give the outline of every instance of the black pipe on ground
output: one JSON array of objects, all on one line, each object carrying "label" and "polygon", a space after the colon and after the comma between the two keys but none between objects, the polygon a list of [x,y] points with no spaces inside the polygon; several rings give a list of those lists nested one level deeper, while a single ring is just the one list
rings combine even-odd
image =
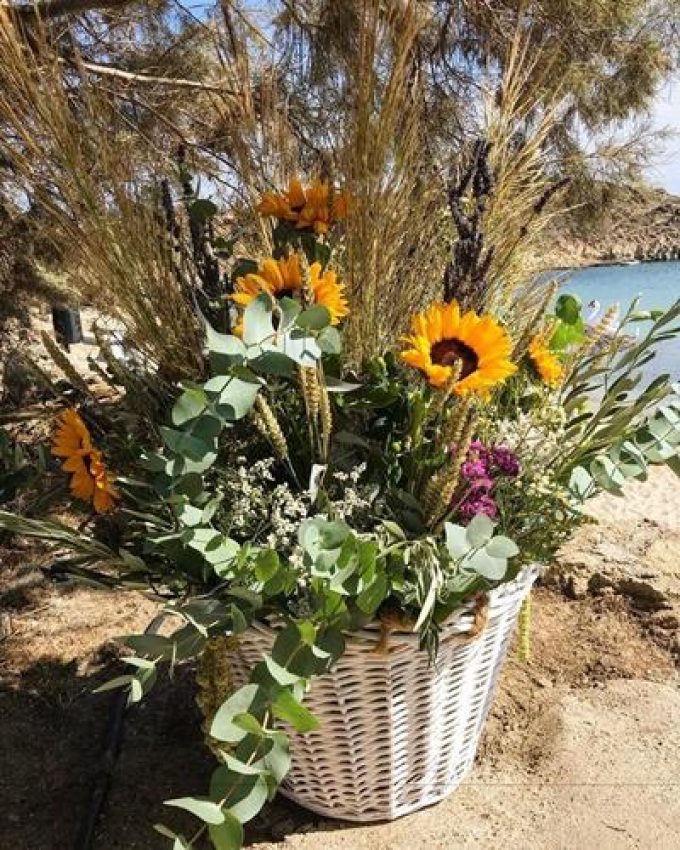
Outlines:
[{"label": "black pipe on ground", "polygon": [[[98,768],[92,784],[92,788],[84,816],[81,819],[72,850],[90,850],[94,847],[95,831],[107,797],[115,767],[121,748],[127,705],[127,691],[119,690],[112,695],[108,721]],[[156,634],[166,618],[165,614],[160,614],[151,621],[145,630],[145,634]]]}]

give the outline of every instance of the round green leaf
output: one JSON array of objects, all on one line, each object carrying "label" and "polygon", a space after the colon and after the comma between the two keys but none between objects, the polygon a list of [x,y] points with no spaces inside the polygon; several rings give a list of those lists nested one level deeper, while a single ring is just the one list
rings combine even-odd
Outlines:
[{"label": "round green leaf", "polygon": [[225,816],[219,805],[207,798],[191,797],[184,797],[165,801],[165,805],[176,807],[188,811],[206,823],[211,824],[221,824],[225,821]]},{"label": "round green leaf", "polygon": [[495,526],[495,524],[490,518],[483,514],[476,514],[466,528],[466,538],[470,547],[475,548],[484,546],[491,540]]},{"label": "round green leaf", "polygon": [[206,408],[207,401],[204,390],[197,388],[192,388],[184,391],[173,407],[171,416],[173,423],[177,428],[200,415]]},{"label": "round green leaf", "polygon": [[230,743],[237,743],[243,739],[247,733],[243,728],[234,723],[234,717],[248,712],[260,688],[257,684],[248,684],[238,690],[227,699],[218,710],[213,720],[210,730],[210,735],[218,740]]},{"label": "round green leaf", "polygon": [[247,346],[261,345],[261,344],[275,337],[275,330],[273,324],[273,305],[271,297],[266,294],[262,294],[250,302],[244,311],[243,324],[243,340]]},{"label": "round green leaf", "polygon": [[507,559],[515,556],[519,554],[519,549],[515,543],[510,538],[500,535],[495,537],[486,545],[485,550],[486,554],[496,558],[500,558]]},{"label": "round green leaf", "polygon": [[221,824],[209,826],[209,834],[215,850],[238,850],[242,847],[244,835],[242,823],[229,811],[224,811],[224,822]]},{"label": "round green leaf", "polygon": [[228,812],[241,823],[246,823],[257,815],[267,801],[269,792],[266,776],[260,776],[249,778],[240,777],[242,780],[236,795],[239,799],[229,806]]},{"label": "round green leaf", "polygon": [[321,330],[330,325],[331,317],[329,310],[325,306],[317,304],[305,310],[297,316],[296,322],[299,327],[311,330]]},{"label": "round green leaf", "polygon": [[484,549],[476,552],[465,561],[465,569],[474,571],[485,578],[491,581],[499,581],[505,576],[507,569],[507,560],[504,558],[499,558],[488,555]]},{"label": "round green leaf", "polygon": [[446,546],[451,556],[455,561],[461,558],[470,550],[470,543],[467,537],[466,528],[462,526],[446,522],[445,524]]}]

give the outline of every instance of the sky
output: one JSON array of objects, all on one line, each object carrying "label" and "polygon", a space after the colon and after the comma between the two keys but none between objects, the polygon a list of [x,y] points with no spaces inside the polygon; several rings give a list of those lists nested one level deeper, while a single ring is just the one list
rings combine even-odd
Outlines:
[{"label": "sky", "polygon": [[658,94],[651,117],[655,128],[667,128],[675,131],[675,135],[664,140],[654,164],[648,168],[648,174],[650,181],[655,185],[661,186],[671,193],[680,195],[680,78],[676,77],[663,88]]}]

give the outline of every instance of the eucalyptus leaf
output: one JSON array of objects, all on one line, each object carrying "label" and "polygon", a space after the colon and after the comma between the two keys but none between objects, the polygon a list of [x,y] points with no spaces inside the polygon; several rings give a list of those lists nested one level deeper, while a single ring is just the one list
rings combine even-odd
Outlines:
[{"label": "eucalyptus leaf", "polygon": [[176,427],[180,427],[187,422],[196,418],[206,409],[207,401],[204,391],[200,388],[191,388],[184,391],[175,403],[172,410],[172,422]]},{"label": "eucalyptus leaf", "polygon": [[264,762],[277,784],[281,783],[289,771],[291,764],[291,758],[289,741],[287,736],[280,732],[275,732],[272,737],[272,746],[270,750],[264,758]]},{"label": "eucalyptus leaf", "polygon": [[262,767],[255,764],[249,764],[227,753],[224,756],[224,762],[227,768],[234,773],[246,776],[258,776],[266,772]]},{"label": "eucalyptus leaf", "polygon": [[445,524],[446,545],[449,552],[454,561],[463,557],[471,549],[471,544],[467,536],[467,532],[465,527],[447,522]]},{"label": "eucalyptus leaf", "polygon": [[331,319],[330,311],[325,306],[317,304],[310,307],[301,312],[297,317],[296,322],[298,326],[310,330],[320,331],[330,325]]},{"label": "eucalyptus leaf", "polygon": [[194,797],[185,797],[165,801],[165,805],[183,809],[191,813],[206,823],[211,824],[222,824],[225,819],[224,815],[219,805],[208,798]]},{"label": "eucalyptus leaf", "polygon": [[260,381],[247,381],[231,375],[213,377],[205,385],[205,390],[214,401],[216,412],[229,422],[237,421],[243,418],[251,410],[261,386]]},{"label": "eucalyptus leaf", "polygon": [[519,554],[519,549],[515,542],[505,536],[499,535],[494,537],[485,547],[485,551],[487,555],[497,558],[506,559],[513,557]]},{"label": "eucalyptus leaf", "polygon": [[252,300],[245,309],[243,317],[243,340],[247,347],[262,345],[275,337],[275,330],[273,322],[273,302],[270,296],[263,293]]},{"label": "eucalyptus leaf", "polygon": [[264,776],[252,777],[252,780],[244,782],[241,787],[246,793],[235,802],[229,805],[228,812],[241,823],[246,823],[253,819],[261,810],[268,798],[268,785]]},{"label": "eucalyptus leaf", "polygon": [[218,333],[207,323],[206,328],[206,343],[209,354],[211,367],[214,372],[223,374],[235,365],[244,363],[246,356],[246,346],[239,337]]},{"label": "eucalyptus leaf", "polygon": [[255,684],[249,684],[244,686],[231,695],[220,707],[216,713],[210,728],[210,735],[220,741],[231,743],[239,743],[247,734],[244,729],[234,723],[235,716],[248,712],[258,693],[259,687]]},{"label": "eucalyptus leaf", "polygon": [[507,571],[507,561],[505,558],[497,557],[487,554],[486,549],[481,549],[466,558],[464,566],[466,570],[471,570],[491,581],[500,581],[505,575]]},{"label": "eucalyptus leaf", "polygon": [[180,455],[184,455],[191,460],[201,462],[212,449],[212,445],[183,431],[176,430],[166,427],[161,427],[160,430],[164,441],[170,450]]},{"label": "eucalyptus leaf", "polygon": [[208,832],[215,850],[240,850],[243,844],[244,836],[243,827],[241,822],[231,811],[224,811],[224,823],[209,826]]},{"label": "eucalyptus leaf", "polygon": [[320,349],[324,354],[333,355],[339,355],[342,351],[342,338],[337,328],[330,326],[322,330],[317,337],[317,343]]},{"label": "eucalyptus leaf", "polygon": [[275,682],[282,686],[288,686],[296,683],[300,681],[300,676],[289,671],[269,656],[265,656],[264,662],[270,675],[271,675]]},{"label": "eucalyptus leaf", "polygon": [[466,528],[466,538],[470,546],[474,548],[485,546],[492,539],[495,524],[490,518],[483,514],[477,514],[472,519]]}]

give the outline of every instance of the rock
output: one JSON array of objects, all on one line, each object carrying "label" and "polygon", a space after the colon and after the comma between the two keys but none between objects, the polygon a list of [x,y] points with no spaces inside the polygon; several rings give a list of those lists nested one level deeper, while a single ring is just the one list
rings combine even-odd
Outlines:
[{"label": "rock", "polygon": [[651,615],[649,619],[650,625],[659,628],[671,630],[680,629],[680,610],[676,611],[658,611]]},{"label": "rock", "polygon": [[647,582],[630,579],[622,579],[614,586],[614,590],[620,594],[628,597],[636,607],[652,611],[667,609],[671,607],[671,601],[669,597],[651,584]]},{"label": "rock", "polygon": [[569,229],[568,223],[546,229],[544,252],[549,258],[549,267],[572,267],[575,261],[585,264],[621,262],[633,257],[638,260],[659,261],[673,260],[679,256],[680,240],[680,198],[657,189],[622,186],[617,191],[617,197],[612,197],[606,222],[597,227]]},{"label": "rock", "polygon": [[657,643],[680,658],[680,515],[677,506],[680,501],[680,480],[667,469],[654,469],[647,482],[637,482],[627,485],[624,500],[605,495],[594,500],[588,511],[598,524],[584,526],[560,553],[559,563],[545,577],[546,583],[558,588],[569,598],[581,599],[589,595],[625,599]]}]

